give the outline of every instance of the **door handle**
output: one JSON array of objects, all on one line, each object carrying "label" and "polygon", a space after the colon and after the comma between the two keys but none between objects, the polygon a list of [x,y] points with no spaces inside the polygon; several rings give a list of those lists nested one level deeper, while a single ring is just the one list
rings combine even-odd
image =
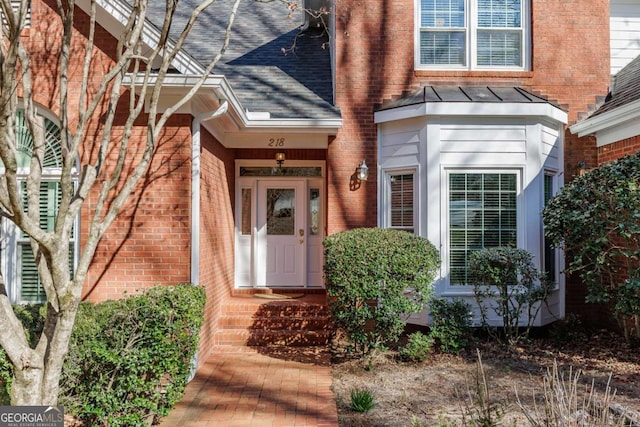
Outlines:
[{"label": "door handle", "polygon": [[303,237],[305,233],[304,230],[305,229],[299,229],[299,236],[302,237]]}]

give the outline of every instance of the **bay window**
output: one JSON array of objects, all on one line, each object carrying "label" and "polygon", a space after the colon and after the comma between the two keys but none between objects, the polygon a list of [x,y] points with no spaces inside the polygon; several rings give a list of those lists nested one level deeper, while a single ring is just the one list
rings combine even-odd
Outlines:
[{"label": "bay window", "polygon": [[528,0],[419,0],[419,4],[417,64],[418,68],[441,69],[504,69],[524,70],[528,66],[526,55],[528,43]]},{"label": "bay window", "polygon": [[518,193],[517,172],[464,173],[452,172],[448,175],[449,250],[450,285],[471,285],[468,275],[468,264],[471,253],[484,248],[506,246],[517,247],[517,197]]}]

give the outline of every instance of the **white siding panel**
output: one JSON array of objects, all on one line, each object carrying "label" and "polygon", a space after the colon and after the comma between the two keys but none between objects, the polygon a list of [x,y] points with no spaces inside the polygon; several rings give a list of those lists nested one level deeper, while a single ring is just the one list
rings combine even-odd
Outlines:
[{"label": "white siding panel", "polygon": [[399,166],[404,167],[411,165],[416,165],[419,163],[420,143],[420,132],[425,120],[401,120],[403,121],[387,123],[382,126],[382,134],[380,140],[381,165],[386,168]]},{"label": "white siding panel", "polygon": [[611,74],[615,74],[632,60],[640,54],[640,3],[636,0],[611,0],[610,5],[610,16]]},{"label": "white siding panel", "polygon": [[385,145],[382,150],[382,154],[384,158],[397,157],[413,156],[417,156],[419,149],[418,144],[408,144],[404,145],[390,145],[392,146]]},{"label": "white siding panel", "polygon": [[455,126],[449,125],[443,125],[440,130],[441,146],[442,155],[458,153],[462,155],[472,153],[476,156],[482,157],[484,153],[489,154],[493,153],[523,155],[526,151],[526,136],[525,127],[523,126],[467,124]]},{"label": "white siding panel", "polygon": [[526,161],[526,153],[501,153],[500,156],[496,156],[496,153],[461,153],[458,152],[454,153],[441,153],[441,164],[443,165],[459,167],[504,167],[525,165]]},{"label": "white siding panel", "polygon": [[557,169],[561,166],[559,165],[560,153],[560,146],[561,142],[558,130],[544,126],[542,132],[542,140],[541,153],[543,157],[543,163],[548,167],[552,167]]}]

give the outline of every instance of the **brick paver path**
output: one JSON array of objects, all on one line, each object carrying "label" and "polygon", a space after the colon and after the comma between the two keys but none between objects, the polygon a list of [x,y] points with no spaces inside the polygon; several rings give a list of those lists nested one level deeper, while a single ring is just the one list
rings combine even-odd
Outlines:
[{"label": "brick paver path", "polygon": [[277,350],[269,350],[214,353],[198,371],[186,390],[184,398],[161,423],[159,427],[211,427],[215,426],[242,427],[285,427],[289,426],[338,427],[338,420],[335,400],[331,388],[332,380],[328,355],[319,350],[310,348],[284,348]]}]

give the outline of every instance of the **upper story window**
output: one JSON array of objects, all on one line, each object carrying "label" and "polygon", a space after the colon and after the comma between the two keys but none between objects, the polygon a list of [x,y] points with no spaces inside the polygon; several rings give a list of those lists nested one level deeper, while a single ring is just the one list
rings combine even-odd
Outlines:
[{"label": "upper story window", "polygon": [[417,64],[418,68],[429,69],[460,69],[475,70],[490,69],[523,70],[528,68],[528,0],[419,0],[419,27]]}]

